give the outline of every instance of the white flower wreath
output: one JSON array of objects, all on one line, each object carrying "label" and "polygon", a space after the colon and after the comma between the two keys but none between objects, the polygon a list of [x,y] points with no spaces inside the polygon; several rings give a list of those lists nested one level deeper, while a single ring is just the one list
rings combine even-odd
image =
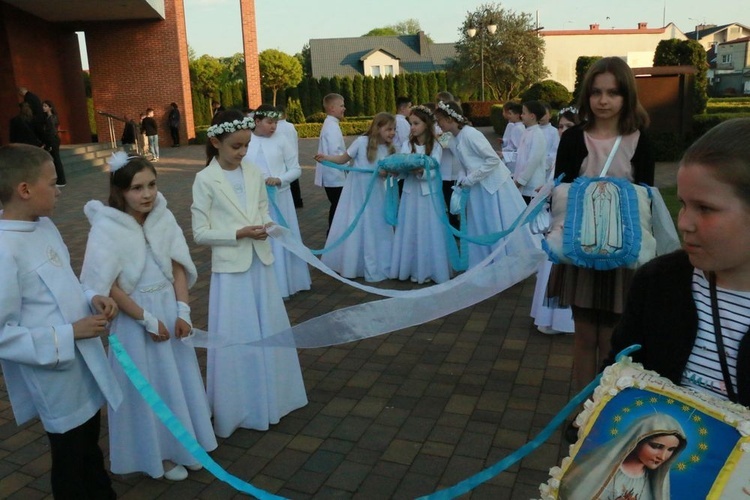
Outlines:
[{"label": "white flower wreath", "polygon": [[458,113],[442,101],[439,101],[437,105],[440,109],[448,115],[455,120],[460,123],[466,123],[467,119],[463,116]]},{"label": "white flower wreath", "polygon": [[215,137],[227,133],[233,133],[239,130],[246,129],[253,130],[255,127],[254,116],[249,116],[239,120],[229,121],[210,126],[207,130],[207,137]]},{"label": "white flower wreath", "polygon": [[576,107],[572,106],[568,107],[566,107],[559,110],[558,115],[559,116],[565,113],[566,112],[570,112],[573,114],[578,114],[578,111]]},{"label": "white flower wreath", "polygon": [[261,119],[266,117],[269,118],[278,120],[282,118],[283,114],[281,112],[273,110],[266,111],[255,111],[254,114],[255,118]]},{"label": "white flower wreath", "polygon": [[416,105],[411,108],[411,112],[417,110],[422,112],[431,117],[433,116],[433,111],[427,107],[423,105]]}]

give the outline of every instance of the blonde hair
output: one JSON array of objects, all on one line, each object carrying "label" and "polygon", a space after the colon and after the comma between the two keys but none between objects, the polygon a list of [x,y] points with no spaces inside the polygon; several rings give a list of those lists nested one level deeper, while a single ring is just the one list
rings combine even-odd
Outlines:
[{"label": "blonde hair", "polygon": [[[389,124],[394,125],[395,128],[396,119],[394,115],[386,112],[380,112],[375,115],[367,131],[363,135],[368,137],[367,152],[368,161],[375,162],[377,158],[378,141],[380,128]],[[388,154],[393,154],[396,150],[391,142],[388,146]]]},{"label": "blonde hair", "polygon": [[344,97],[342,95],[335,93],[331,93],[326,95],[323,99],[323,106],[326,111],[327,111],[329,106],[333,103],[338,100],[344,101]]}]

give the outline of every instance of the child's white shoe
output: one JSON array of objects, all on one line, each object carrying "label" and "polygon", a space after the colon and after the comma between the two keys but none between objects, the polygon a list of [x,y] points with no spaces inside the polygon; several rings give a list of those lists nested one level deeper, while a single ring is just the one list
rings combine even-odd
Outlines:
[{"label": "child's white shoe", "polygon": [[175,465],[172,469],[166,470],[163,477],[168,480],[173,481],[182,481],[188,477],[188,473],[185,467],[181,465]]}]

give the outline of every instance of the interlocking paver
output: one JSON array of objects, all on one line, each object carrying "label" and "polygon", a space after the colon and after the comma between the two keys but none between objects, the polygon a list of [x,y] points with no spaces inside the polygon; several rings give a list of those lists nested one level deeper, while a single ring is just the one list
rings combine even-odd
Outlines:
[{"label": "interlocking paver", "polygon": [[[284,418],[268,432],[241,430],[222,440],[210,456],[235,475],[281,496],[297,499],[315,498],[410,499],[453,485],[503,458],[531,439],[569,399],[572,364],[572,336],[538,335],[528,314],[534,286],[533,276],[503,293],[467,309],[397,332],[350,344],[299,351],[310,404]],[[38,422],[16,427],[3,382],[0,385],[0,498],[49,498],[49,452],[43,429]],[[203,146],[165,149],[157,166],[159,186],[187,237],[200,277],[190,294],[195,327],[206,328],[211,250],[191,243],[190,210],[192,179],[205,163]],[[518,499],[538,497],[538,484],[546,480],[546,471],[568,453],[558,434],[523,461],[479,487],[466,498]],[[204,470],[192,473],[186,482],[172,483],[139,475],[113,476],[115,488],[121,499],[224,499],[245,497]],[[74,270],[80,269],[89,226],[81,210],[88,199],[107,199],[107,174],[96,171],[68,180],[54,218],[70,249]],[[312,270],[312,291],[298,293],[285,303],[293,324],[348,306],[379,299]],[[304,241],[311,249],[324,246],[328,204],[322,189],[313,186],[313,157],[317,144],[315,138],[300,140],[301,183],[305,207],[297,211]],[[674,184],[674,165],[667,168],[657,167],[657,182],[664,185]],[[375,286],[409,290],[414,284],[387,281]],[[200,366],[205,370],[205,350],[198,349]],[[105,418],[101,445],[107,453]]]}]

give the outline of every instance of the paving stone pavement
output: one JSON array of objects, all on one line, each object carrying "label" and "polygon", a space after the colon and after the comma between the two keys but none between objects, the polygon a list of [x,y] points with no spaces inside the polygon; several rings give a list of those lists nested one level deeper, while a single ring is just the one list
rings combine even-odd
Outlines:
[{"label": "paving stone pavement", "polygon": [[[535,282],[533,276],[501,294],[464,310],[424,324],[351,344],[298,351],[310,404],[290,414],[266,433],[239,429],[210,455],[228,471],[262,489],[290,499],[356,499],[415,498],[452,485],[496,463],[533,438],[568,401],[571,395],[572,336],[542,336],[534,327],[529,312]],[[3,382],[0,386],[0,497],[23,499],[51,498],[49,445],[38,420],[17,428]],[[157,166],[159,187],[186,234],[200,276],[191,294],[194,325],[206,328],[210,257],[209,249],[193,244],[190,228],[191,185],[195,174],[206,164],[202,146],[185,146],[165,149]],[[476,499],[537,499],[539,484],[547,479],[547,471],[568,453],[559,432],[524,460],[462,497]],[[69,179],[53,216],[70,250],[74,270],[80,271],[89,226],[81,209],[88,199],[107,200],[108,182],[105,172],[95,171]],[[190,473],[188,480],[175,483],[140,475],[112,476],[118,496],[127,499],[221,499],[245,497],[204,470]],[[372,295],[355,290],[313,269],[312,291],[298,293],[285,303],[293,325],[338,308],[377,299]],[[316,139],[301,139],[300,146],[304,208],[297,211],[304,240],[310,248],[321,248],[324,244],[328,205],[323,190],[313,185]],[[659,185],[673,184],[674,164],[659,165]],[[108,453],[106,417],[103,421],[101,447]],[[390,281],[377,286],[409,289],[413,285]],[[205,350],[198,349],[199,361],[205,371]]]}]

